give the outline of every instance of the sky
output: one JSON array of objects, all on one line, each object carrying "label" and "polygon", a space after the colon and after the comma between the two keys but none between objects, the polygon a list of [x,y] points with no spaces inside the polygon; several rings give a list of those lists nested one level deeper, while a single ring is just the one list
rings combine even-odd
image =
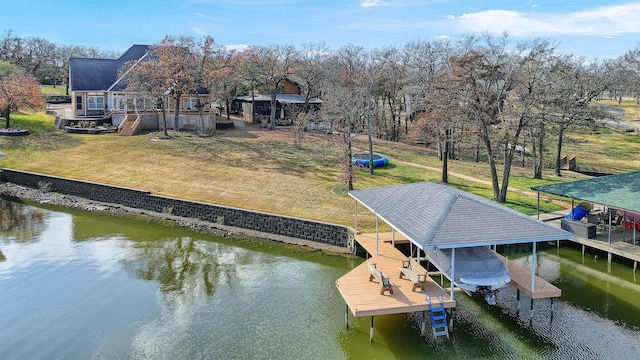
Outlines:
[{"label": "sky", "polygon": [[500,37],[506,30],[510,44],[546,37],[559,45],[557,52],[601,60],[620,56],[640,45],[640,1],[609,0],[317,0],[42,0],[0,0],[0,29],[4,38],[8,30],[21,37],[42,37],[59,45],[82,45],[121,53],[134,44],[152,44],[160,42],[165,35],[211,36],[220,44],[240,49],[250,45],[269,45],[276,44],[300,46],[309,43],[325,43],[334,49],[347,44],[359,45],[369,49],[395,45],[401,46],[411,41],[447,38],[454,42],[466,35],[481,35],[484,31]]}]

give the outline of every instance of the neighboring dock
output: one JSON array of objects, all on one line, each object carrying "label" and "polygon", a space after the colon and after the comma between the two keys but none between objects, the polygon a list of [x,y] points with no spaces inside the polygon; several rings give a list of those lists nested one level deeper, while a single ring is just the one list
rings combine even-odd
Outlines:
[{"label": "neighboring dock", "polygon": [[[637,268],[637,263],[640,262],[640,232],[619,225],[614,227],[610,233],[607,227],[596,227],[595,237],[590,239],[579,235],[574,234],[572,242],[582,245],[582,252],[584,256],[586,246],[607,253],[609,263],[614,255],[634,262],[634,272]],[[566,214],[566,210],[544,214],[540,214],[540,220],[558,228],[561,228],[561,220]]]}]

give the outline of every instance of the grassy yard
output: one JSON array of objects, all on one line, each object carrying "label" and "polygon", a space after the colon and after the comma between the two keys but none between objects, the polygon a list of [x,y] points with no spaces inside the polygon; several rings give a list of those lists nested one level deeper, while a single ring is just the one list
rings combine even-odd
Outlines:
[{"label": "grassy yard", "polygon": [[[353,225],[353,201],[338,180],[338,153],[335,135],[306,134],[302,150],[294,147],[292,130],[284,127],[271,131],[249,125],[246,130],[220,131],[209,137],[201,137],[188,133],[172,133],[173,139],[161,140],[155,132],[126,138],[115,134],[91,135],[69,134],[53,129],[53,118],[42,113],[20,114],[11,117],[14,126],[29,129],[33,135],[25,137],[0,137],[0,150],[7,156],[0,160],[0,166],[60,176],[149,190],[157,194],[348,225]],[[440,181],[440,163],[431,151],[424,148],[376,140],[375,151],[412,164],[392,160],[387,167],[377,169],[372,177],[366,170],[360,171],[354,186],[359,189],[427,180]],[[640,169],[640,159],[630,159],[624,149],[640,152],[639,136],[603,131],[600,135],[569,134],[580,141],[568,141],[567,151],[580,154],[579,164],[591,164],[601,171],[622,172]],[[543,180],[533,180],[531,169],[514,167],[509,185],[529,191],[530,186],[584,178],[578,174],[566,172],[562,178],[556,178],[551,170],[545,172]],[[481,163],[450,161],[450,171],[489,181],[488,165]],[[537,198],[510,192],[506,205],[527,214],[535,214]],[[450,184],[491,199],[492,191],[489,185],[450,176]],[[366,230],[374,227],[375,217],[362,210],[359,214],[359,228]],[[542,211],[552,211],[562,209],[557,205],[543,201]],[[366,136],[355,138],[355,148],[366,149]]]},{"label": "grassy yard", "polygon": [[41,85],[40,88],[40,92],[44,95],[66,95],[66,85],[62,84],[63,85],[58,85],[54,87],[53,85]]}]

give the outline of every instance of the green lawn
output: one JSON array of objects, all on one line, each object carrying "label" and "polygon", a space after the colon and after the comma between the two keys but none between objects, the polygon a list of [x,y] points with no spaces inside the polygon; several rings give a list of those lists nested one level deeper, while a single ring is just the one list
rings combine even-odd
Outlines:
[{"label": "green lawn", "polygon": [[40,92],[45,95],[66,95],[66,85],[58,85],[54,87],[53,85],[41,85],[40,88]]},{"label": "green lawn", "polygon": [[[353,200],[348,197],[338,178],[339,170],[335,135],[306,135],[301,149],[294,147],[291,130],[286,128],[270,131],[249,125],[246,131],[219,131],[209,137],[201,137],[188,133],[173,133],[171,140],[161,140],[153,133],[127,137],[114,134],[90,135],[69,134],[53,128],[53,117],[40,113],[14,113],[11,126],[30,129],[31,135],[19,138],[0,137],[0,150],[8,156],[0,160],[0,166],[148,190],[158,194],[348,225],[353,225]],[[373,177],[364,169],[359,169],[354,186],[359,189],[422,181],[440,181],[440,162],[431,150],[422,147],[376,140],[374,150],[404,162],[392,160],[388,166],[375,169]],[[578,154],[578,165],[606,172],[624,172],[640,169],[640,160],[628,156],[630,150],[640,154],[640,140],[638,136],[603,130],[598,134],[568,133],[566,152]],[[494,196],[490,185],[463,179],[452,174],[459,173],[485,181],[490,179],[487,163],[452,160],[450,164],[450,184],[490,199]],[[579,174],[564,171],[562,178],[554,176],[551,168],[545,170],[543,180],[532,179],[532,169],[528,167],[513,167],[509,185],[528,191],[533,186],[585,178]],[[510,191],[505,205],[529,215],[536,214],[537,198]],[[375,217],[370,214],[359,214],[359,226],[365,230],[375,225]],[[366,136],[357,136],[354,146],[358,151],[366,150]],[[555,204],[541,201],[541,212],[563,209]]]}]

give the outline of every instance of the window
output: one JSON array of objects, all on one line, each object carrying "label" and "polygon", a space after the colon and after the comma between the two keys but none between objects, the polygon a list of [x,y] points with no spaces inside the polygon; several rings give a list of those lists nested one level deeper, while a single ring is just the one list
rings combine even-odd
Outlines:
[{"label": "window", "polygon": [[76,99],[76,109],[78,110],[82,110],[82,96],[77,96]]},{"label": "window", "polygon": [[116,109],[122,111],[122,110],[126,110],[126,97],[122,95],[114,95],[114,99],[115,107]]},{"label": "window", "polygon": [[193,97],[185,97],[187,98],[183,98],[183,109],[196,109],[197,102],[197,98]]},{"label": "window", "polygon": [[104,108],[104,97],[102,96],[88,96],[88,110],[103,110]]}]

